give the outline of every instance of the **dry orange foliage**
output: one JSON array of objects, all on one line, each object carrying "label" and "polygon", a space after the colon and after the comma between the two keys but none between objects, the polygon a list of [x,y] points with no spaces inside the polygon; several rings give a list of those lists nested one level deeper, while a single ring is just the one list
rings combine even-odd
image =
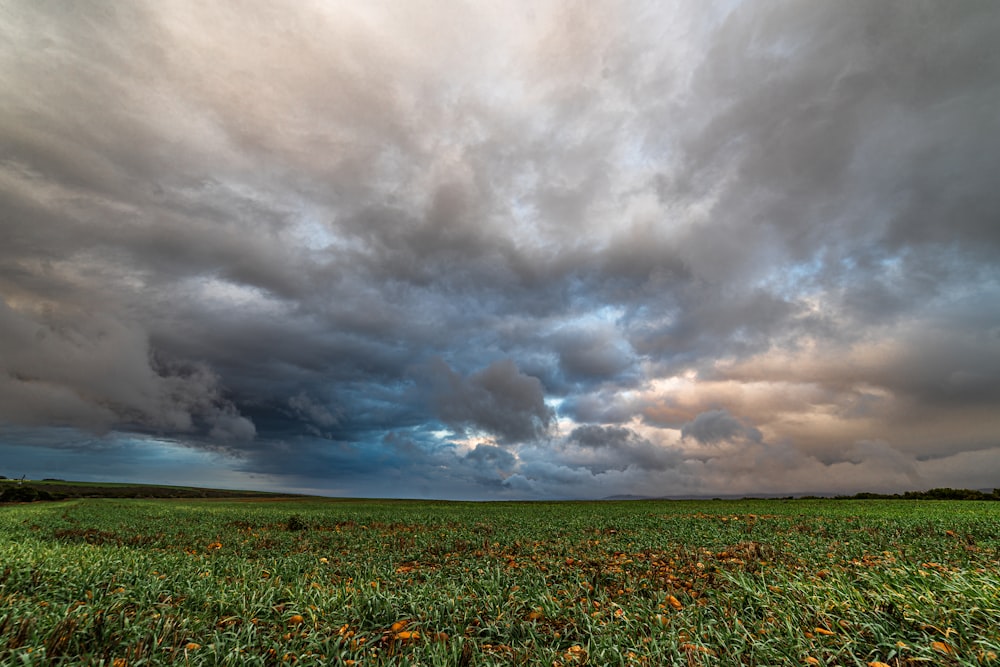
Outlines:
[{"label": "dry orange foliage", "polygon": [[944,654],[952,654],[956,652],[952,647],[945,643],[940,641],[935,641],[931,643],[931,648],[934,650]]},{"label": "dry orange foliage", "polygon": [[693,652],[704,653],[708,655],[714,656],[716,655],[715,651],[707,647],[702,646],[689,643],[682,643],[680,646],[681,649],[687,652]]}]

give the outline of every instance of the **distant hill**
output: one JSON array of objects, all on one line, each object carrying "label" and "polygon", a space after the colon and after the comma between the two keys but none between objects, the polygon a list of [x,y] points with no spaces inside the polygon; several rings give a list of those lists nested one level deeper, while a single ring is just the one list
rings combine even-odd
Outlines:
[{"label": "distant hill", "polygon": [[296,494],[283,494],[255,491],[233,490],[157,485],[102,483],[75,482],[62,480],[26,481],[8,480],[0,480],[0,503],[47,501],[77,498],[270,498],[291,497]]}]

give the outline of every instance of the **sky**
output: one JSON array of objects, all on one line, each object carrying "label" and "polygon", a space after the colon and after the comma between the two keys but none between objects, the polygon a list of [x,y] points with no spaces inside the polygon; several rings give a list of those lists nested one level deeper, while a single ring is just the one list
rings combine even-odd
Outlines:
[{"label": "sky", "polygon": [[1000,6],[991,0],[814,0],[437,2],[0,0],[0,475],[152,482],[356,496],[479,500],[891,492],[939,487],[1000,488]]}]

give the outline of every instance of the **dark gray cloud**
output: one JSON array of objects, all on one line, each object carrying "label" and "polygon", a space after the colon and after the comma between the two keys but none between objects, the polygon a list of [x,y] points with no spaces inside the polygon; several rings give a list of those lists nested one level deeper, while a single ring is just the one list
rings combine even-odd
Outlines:
[{"label": "dark gray cloud", "polygon": [[552,409],[545,404],[543,387],[539,379],[522,374],[511,360],[498,361],[466,378],[461,377],[439,358],[431,361],[425,373],[431,382],[429,397],[433,412],[442,422],[458,429],[473,428],[488,432],[503,441],[511,443],[536,440],[545,436],[553,419]]},{"label": "dark gray cloud", "polygon": [[205,431],[216,441],[249,440],[256,434],[253,424],[239,415],[237,407],[223,394],[217,374],[204,363],[157,362],[142,331],[115,319],[95,317],[86,312],[42,312],[35,315],[11,308],[0,300],[0,334],[6,351],[0,359],[0,417],[4,422],[45,426],[79,426],[100,432],[116,427],[194,434]]},{"label": "dark gray cloud", "polygon": [[57,439],[148,471],[158,450],[267,485],[342,492],[492,497],[784,490],[850,477],[881,487],[981,481],[980,470],[997,459],[1000,338],[1000,196],[992,181],[1000,170],[999,11],[992,2],[676,3],[547,1],[493,8],[455,2],[392,6],[303,1],[290,8],[266,3],[24,2],[0,7],[0,441],[13,459],[58,467]]},{"label": "dark gray cloud", "polygon": [[555,334],[552,346],[558,356],[560,372],[569,380],[586,382],[620,379],[622,375],[633,367],[635,358],[628,341],[624,340],[612,324],[605,323],[597,326],[559,332]]},{"label": "dark gray cloud", "polygon": [[[624,470],[631,468],[660,472],[681,466],[685,455],[677,447],[658,445],[628,428],[617,426],[584,425],[576,428],[570,433],[565,444],[569,446],[563,449],[562,456],[565,463],[585,467],[593,471]],[[577,451],[572,450],[571,445],[579,447]]]},{"label": "dark gray cloud", "polygon": [[724,409],[719,409],[700,413],[690,422],[684,424],[681,428],[681,438],[692,438],[702,444],[716,444],[722,442],[729,442],[743,439],[759,443],[762,438],[761,432],[757,429],[743,420],[732,415]]}]

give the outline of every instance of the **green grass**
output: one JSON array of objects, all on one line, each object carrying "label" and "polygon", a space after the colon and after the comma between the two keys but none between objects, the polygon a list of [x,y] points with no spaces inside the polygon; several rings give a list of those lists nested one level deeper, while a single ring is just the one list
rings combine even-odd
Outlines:
[{"label": "green grass", "polygon": [[0,664],[156,665],[163,664],[635,665],[960,665],[1000,664],[1000,520],[990,503],[889,501],[649,501],[590,503],[451,503],[301,499],[275,501],[89,499],[0,507]]}]

